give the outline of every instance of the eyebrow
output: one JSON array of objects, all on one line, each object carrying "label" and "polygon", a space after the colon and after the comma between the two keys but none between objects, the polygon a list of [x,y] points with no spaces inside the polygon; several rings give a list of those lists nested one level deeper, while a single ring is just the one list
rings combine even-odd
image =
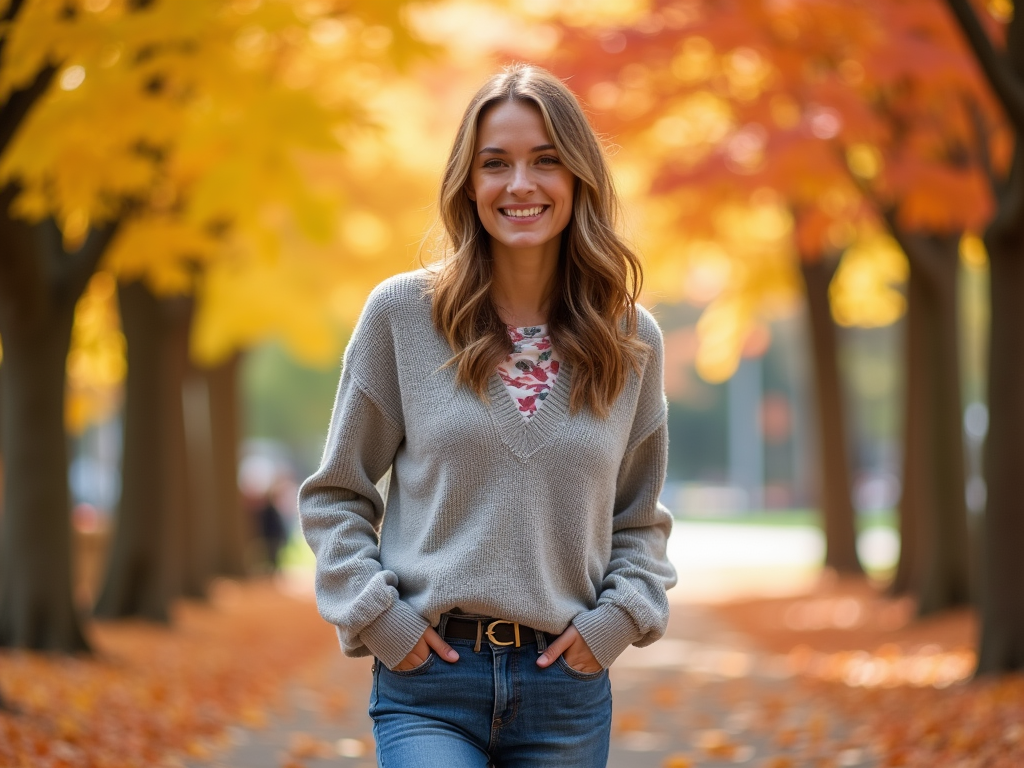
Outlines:
[{"label": "eyebrow", "polygon": [[[496,147],[485,147],[477,153],[480,154],[499,154],[504,155],[509,154],[507,150]],[[532,148],[530,151],[532,153],[556,149],[555,145],[549,144],[543,144]]]}]

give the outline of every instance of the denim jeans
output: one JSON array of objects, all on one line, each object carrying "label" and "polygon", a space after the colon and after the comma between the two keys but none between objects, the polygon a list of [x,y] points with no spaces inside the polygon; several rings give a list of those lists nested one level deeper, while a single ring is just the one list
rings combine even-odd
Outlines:
[{"label": "denim jeans", "polygon": [[[432,651],[419,667],[399,672],[388,670],[379,660],[375,661],[369,713],[373,720],[379,768],[566,768],[605,768],[608,759],[612,703],[608,670],[588,674],[574,670],[561,658],[544,670],[535,663],[549,640],[539,632],[537,643],[524,644],[519,648],[491,644],[485,637],[477,654],[472,640],[448,639],[461,658],[453,664],[442,660]],[[438,631],[443,635],[448,614],[442,616]]]}]

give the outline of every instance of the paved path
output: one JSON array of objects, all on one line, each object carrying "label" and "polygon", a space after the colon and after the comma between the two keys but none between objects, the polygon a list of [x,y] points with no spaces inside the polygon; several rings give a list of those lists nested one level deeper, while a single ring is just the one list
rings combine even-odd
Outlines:
[{"label": "paved path", "polygon": [[[763,657],[750,648],[746,639],[722,627],[705,607],[691,603],[675,603],[667,637],[647,649],[628,648],[612,668],[614,720],[610,768],[705,768],[734,764],[763,768],[832,767],[865,768],[876,765],[870,753],[858,746],[869,741],[846,716],[833,710],[829,701],[787,674],[783,659]],[[375,768],[370,721],[365,711],[371,683],[369,659],[346,659],[339,653],[292,684],[283,709],[272,714],[267,729],[255,730],[234,729],[231,734],[234,746],[211,761],[218,768],[278,768],[301,765],[310,768]]]},{"label": "paved path", "polygon": [[[647,649],[628,648],[611,669],[614,705],[612,749],[608,768],[705,768],[734,764],[765,768],[866,768],[877,763],[863,746],[870,740],[846,712],[837,712],[834,700],[788,674],[784,659],[766,657],[752,649],[749,639],[725,628],[702,603],[738,595],[769,595],[809,589],[816,580],[823,549],[820,531],[801,527],[775,527],[676,522],[668,552],[679,573],[680,585],[669,594],[673,604],[667,636]],[[232,730],[233,747],[212,761],[214,768],[281,768],[289,765],[310,768],[375,768],[371,723],[366,711],[371,683],[370,659],[347,659],[339,653],[321,663],[311,665],[309,674],[291,685],[283,709],[272,714],[265,730]],[[882,562],[891,556],[891,541],[876,537],[862,541],[863,554]],[[312,599],[310,573],[293,573],[292,589]]]}]

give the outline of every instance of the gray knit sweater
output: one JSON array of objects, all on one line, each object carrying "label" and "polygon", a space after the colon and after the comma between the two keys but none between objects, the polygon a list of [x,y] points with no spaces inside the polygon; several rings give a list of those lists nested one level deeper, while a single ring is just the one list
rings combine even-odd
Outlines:
[{"label": "gray knit sweater", "polygon": [[[508,619],[556,635],[573,623],[601,665],[607,668],[629,644],[648,645],[663,634],[669,613],[665,590],[676,582],[665,552],[672,517],[658,502],[667,462],[667,412],[662,383],[662,339],[656,323],[646,310],[639,310],[639,336],[652,350],[603,420],[587,409],[569,413],[571,366],[564,365],[549,396],[533,418],[524,421],[496,372],[490,381],[488,403],[455,382],[454,366],[444,367],[453,351],[432,324],[427,273],[420,271],[391,277],[372,292],[347,348],[321,466],[299,489],[301,528],[316,557],[316,597],[321,616],[337,627],[343,651],[355,657],[372,653],[393,669],[441,614],[452,609]],[[385,501],[375,485],[391,469]]]}]

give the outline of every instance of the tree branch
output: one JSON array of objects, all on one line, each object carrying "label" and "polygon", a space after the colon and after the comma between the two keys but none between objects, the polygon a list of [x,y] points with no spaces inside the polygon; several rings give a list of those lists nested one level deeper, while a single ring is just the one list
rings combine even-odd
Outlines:
[{"label": "tree branch", "polygon": [[884,203],[874,189],[862,178],[853,173],[846,159],[846,151],[840,142],[833,142],[833,146],[836,150],[837,162],[860,193],[871,205],[882,219],[886,221],[887,225],[895,222],[896,212],[896,206]]},{"label": "tree branch", "polygon": [[34,226],[39,245],[40,257],[46,260],[48,278],[51,288],[55,293],[77,300],[95,271],[103,254],[119,228],[120,218],[97,228],[90,229],[82,245],[76,251],[69,253],[64,250],[61,230],[51,218]]},{"label": "tree branch", "polygon": [[[864,197],[874,208],[896,242],[900,246],[912,267],[925,274],[929,280],[938,280],[938,273],[933,261],[937,258],[941,258],[941,253],[932,242],[932,238],[955,237],[958,241],[960,232],[955,235],[945,235],[922,232],[913,232],[905,228],[899,221],[897,206],[883,202],[874,189],[863,179],[854,174],[844,161],[842,164],[852,182]],[[837,144],[841,160],[843,156],[842,147]]]},{"label": "tree branch", "polygon": [[971,94],[964,94],[963,99],[964,105],[970,120],[975,137],[975,145],[977,162],[988,180],[993,192],[997,199],[1001,197],[1005,187],[1005,180],[1000,178],[996,172],[992,162],[989,137],[990,133],[989,125],[977,100]]},{"label": "tree branch", "polygon": [[15,304],[30,299],[32,294],[44,292],[45,275],[44,265],[36,260],[32,228],[27,222],[11,217],[9,211],[11,203],[20,190],[16,182],[0,188],[0,310],[7,301]]},{"label": "tree branch", "polygon": [[[0,105],[0,156],[4,152],[15,133],[34,104],[46,91],[56,72],[55,66],[47,65],[38,72],[33,81],[27,88],[12,92],[6,102]],[[16,16],[23,4],[23,0],[12,0],[1,21],[5,24],[13,24]],[[4,47],[5,37],[0,37],[0,67],[4,66]]]},{"label": "tree branch", "polygon": [[945,0],[948,6],[956,18],[988,80],[1018,133],[1024,133],[1024,89],[1005,57],[997,51],[968,0]]},{"label": "tree branch", "polygon": [[97,228],[91,229],[79,250],[69,256],[69,262],[66,273],[66,278],[73,289],[77,288],[80,293],[95,272],[103,255],[119,229],[121,220],[116,218],[113,222],[108,222]]}]

